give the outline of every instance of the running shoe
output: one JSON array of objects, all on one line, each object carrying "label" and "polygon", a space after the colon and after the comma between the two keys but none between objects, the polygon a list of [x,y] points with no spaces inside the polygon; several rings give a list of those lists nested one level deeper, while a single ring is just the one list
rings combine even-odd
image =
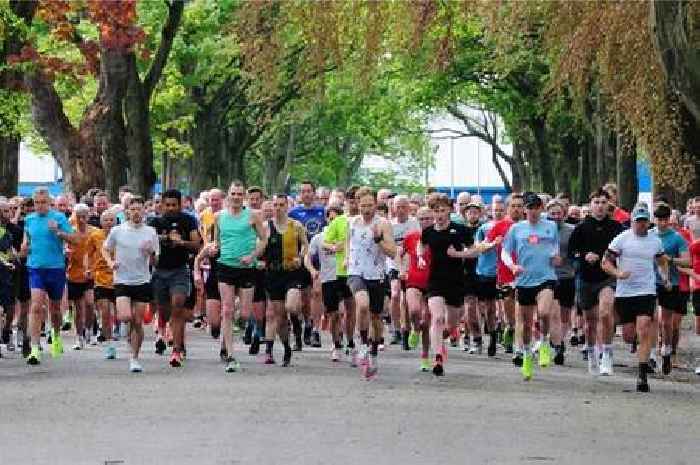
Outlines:
[{"label": "running shoe", "polygon": [[520,352],[516,352],[512,359],[513,366],[514,365],[518,367],[522,367],[523,365],[523,354]]},{"label": "running shoe", "polygon": [[198,329],[202,328],[202,318],[200,317],[196,317],[193,323],[193,328]]},{"label": "running shoe", "polygon": [[260,345],[260,340],[258,336],[254,335],[250,344],[249,351],[249,355],[256,355],[259,353]]},{"label": "running shoe", "polygon": [[322,346],[321,342],[320,333],[319,332],[314,330],[312,333],[312,342],[311,346],[315,348],[321,348]]},{"label": "running shoe", "polygon": [[360,348],[358,356],[358,362],[360,366],[364,366],[368,363],[369,351],[367,346],[363,344]]},{"label": "running shoe", "polygon": [[225,372],[230,373],[236,372],[240,370],[240,365],[238,361],[234,358],[232,357],[228,357],[226,361],[227,363],[225,368]]},{"label": "running shoe", "polygon": [[331,352],[331,360],[334,362],[338,362],[340,359],[340,355],[341,353],[339,349],[334,348]]},{"label": "running shoe", "polygon": [[59,333],[53,331],[52,337],[51,348],[51,354],[54,359],[60,357],[63,352],[63,348],[62,339]]},{"label": "running shoe", "polygon": [[658,365],[655,354],[651,354],[649,359],[648,362],[648,374],[654,374],[656,373],[658,369]]},{"label": "running shoe", "polygon": [[72,310],[69,310],[64,316],[62,324],[61,330],[65,331],[69,331],[72,327],[72,321],[73,319]]},{"label": "running shoe", "polygon": [[521,372],[525,381],[531,380],[533,376],[533,358],[532,354],[528,353],[523,356]]},{"label": "running shoe", "polygon": [[98,343],[97,336],[93,334],[89,338],[89,345],[94,346],[96,346]]},{"label": "running shoe", "polygon": [[492,333],[490,337],[489,344],[487,348],[487,356],[492,357],[496,356],[496,351],[497,347],[496,346],[498,337],[496,333]]},{"label": "running shoe", "polygon": [[408,338],[408,344],[411,349],[415,349],[418,345],[420,340],[420,337],[417,331],[413,330],[411,330],[411,331]]},{"label": "running shoe", "polygon": [[650,390],[648,382],[646,378],[639,377],[637,381],[636,389],[638,393],[639,392],[648,393]]},{"label": "running shoe", "polygon": [[586,358],[588,365],[588,371],[590,375],[595,376],[599,374],[598,358],[595,352],[594,348],[591,347],[586,349]]},{"label": "running shoe", "polygon": [[303,339],[304,345],[309,346],[311,345],[311,343],[312,327],[306,323],[304,324],[303,333]]},{"label": "running shoe", "polygon": [[129,366],[129,371],[132,373],[140,373],[144,370],[143,369],[139,362],[135,359],[130,359]]},{"label": "running shoe", "polygon": [[226,362],[228,358],[228,354],[226,349],[227,348],[221,347],[219,355],[221,360],[221,361]]},{"label": "running shoe", "polygon": [[252,341],[253,332],[254,328],[254,325],[249,322],[248,322],[246,326],[244,334],[243,341],[245,345],[250,345]]},{"label": "running shoe", "polygon": [[504,333],[503,338],[503,344],[505,353],[513,353],[513,348],[514,330],[511,328],[507,328]]},{"label": "running shoe", "polygon": [[483,343],[473,342],[470,347],[468,353],[471,354],[477,354],[481,355],[483,352]]},{"label": "running shoe", "polygon": [[264,364],[268,365],[272,365],[275,364],[275,361],[272,354],[271,353],[267,353],[265,359]]},{"label": "running shoe", "polygon": [[163,355],[167,348],[167,346],[165,342],[162,338],[158,338],[158,339],[155,344],[155,350],[156,354],[161,355]]},{"label": "running shoe", "polygon": [[444,376],[443,358],[440,353],[435,356],[435,361],[433,365],[432,371],[435,376]]},{"label": "running shoe", "polygon": [[585,346],[585,334],[580,334],[578,338],[578,345],[583,346]]},{"label": "running shoe", "polygon": [[179,350],[173,350],[172,353],[169,363],[171,367],[177,368],[182,366],[183,362],[182,356]]},{"label": "running shoe", "polygon": [[548,367],[551,363],[551,348],[549,342],[545,342],[540,344],[539,353],[539,363],[540,367]]},{"label": "running shoe", "polygon": [[458,338],[452,337],[449,338],[451,347],[459,347],[459,345]]},{"label": "running shoe", "polygon": [[14,343],[11,338],[7,343],[6,346],[8,352],[13,352],[15,351],[15,347]]},{"label": "running shoe", "polygon": [[532,348],[532,352],[535,353],[539,353],[540,347],[542,343],[540,340],[538,340],[533,344]]},{"label": "running shoe", "polygon": [[700,376],[700,366],[698,366],[697,368],[696,366],[695,373],[695,374]]},{"label": "running shoe", "polygon": [[75,343],[72,348],[74,350],[82,350],[84,347],[84,343],[82,337],[76,337]]},{"label": "running shoe", "polygon": [[116,359],[117,352],[115,347],[111,345],[109,345],[104,348],[104,356],[105,360],[112,360]]},{"label": "running shoe", "polygon": [[33,346],[35,347],[32,347],[30,352],[27,358],[27,364],[30,365],[39,365],[40,363],[41,355],[38,346]]},{"label": "running shoe", "polygon": [[573,335],[572,335],[569,342],[570,342],[570,346],[575,347],[578,345],[578,338],[576,334],[575,334]]},{"label": "running shoe", "polygon": [[288,345],[284,348],[284,353],[282,366],[285,367],[289,367],[291,362],[292,352],[291,347],[290,349]]},{"label": "running shoe", "polygon": [[293,351],[302,351],[302,339],[301,335],[296,335],[295,338],[295,343],[293,349]]},{"label": "running shoe", "polygon": [[445,343],[442,343],[438,349],[438,353],[441,357],[441,363],[447,363],[448,359],[448,351],[447,347]]},{"label": "running shoe", "polygon": [[600,363],[599,371],[601,376],[611,376],[613,373],[613,359],[612,352],[608,350],[604,350],[601,358]]},{"label": "running shoe", "polygon": [[396,330],[393,333],[392,338],[390,342],[390,345],[396,345],[401,343],[401,335],[400,331]]},{"label": "running shoe", "polygon": [[426,357],[420,359],[420,371],[423,372],[427,372],[431,371],[431,363],[430,358]]}]

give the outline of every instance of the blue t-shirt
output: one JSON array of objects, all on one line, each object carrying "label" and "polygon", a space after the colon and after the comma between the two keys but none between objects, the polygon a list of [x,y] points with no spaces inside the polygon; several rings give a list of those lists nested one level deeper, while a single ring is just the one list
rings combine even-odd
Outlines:
[{"label": "blue t-shirt", "polygon": [[[496,246],[490,250],[479,255],[476,269],[477,275],[492,278],[496,277],[497,273],[497,255]],[[488,234],[494,224],[493,220],[483,224],[482,224],[476,232],[476,241],[481,242],[485,241]]]},{"label": "blue t-shirt", "polygon": [[65,258],[63,246],[63,241],[53,232],[48,227],[48,223],[51,219],[56,222],[59,230],[69,234],[73,234],[73,229],[65,215],[55,210],[50,210],[44,216],[34,212],[26,217],[24,230],[29,240],[29,251],[27,265],[30,268],[65,269]]},{"label": "blue t-shirt", "polygon": [[548,281],[557,279],[555,269],[551,262],[552,257],[559,254],[559,238],[557,224],[547,219],[542,219],[533,225],[526,221],[522,221],[512,226],[504,239],[503,247],[509,253],[515,253],[517,258],[516,263],[523,267],[525,271],[516,278],[515,283],[516,287],[534,287]]},{"label": "blue t-shirt", "polygon": [[290,211],[288,215],[289,217],[302,223],[305,227],[307,231],[307,235],[309,239],[318,233],[322,231],[326,224],[325,211],[324,207],[320,206],[307,207],[301,206],[297,206]]},{"label": "blue t-shirt", "polygon": [[[688,246],[686,242],[680,234],[670,228],[663,233],[659,232],[657,228],[654,228],[649,232],[657,235],[661,240],[665,254],[672,258],[678,258],[683,253],[688,251]],[[679,273],[677,267],[673,264],[669,264],[669,277],[672,285],[675,286],[679,285]],[[656,281],[658,285],[662,285],[663,283],[660,275],[656,269]]]}]

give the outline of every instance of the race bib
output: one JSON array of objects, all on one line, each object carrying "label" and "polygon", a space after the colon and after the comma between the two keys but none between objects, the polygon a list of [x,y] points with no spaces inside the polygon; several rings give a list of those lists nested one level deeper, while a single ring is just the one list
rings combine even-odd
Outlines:
[{"label": "race bib", "polygon": [[530,235],[528,238],[528,243],[532,245],[537,245],[539,242],[539,237],[536,235]]}]

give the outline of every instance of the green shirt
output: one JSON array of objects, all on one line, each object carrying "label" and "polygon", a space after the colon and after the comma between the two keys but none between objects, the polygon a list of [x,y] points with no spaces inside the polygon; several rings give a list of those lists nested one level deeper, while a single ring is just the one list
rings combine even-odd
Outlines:
[{"label": "green shirt", "polygon": [[347,215],[340,215],[333,220],[327,227],[325,233],[325,242],[332,244],[342,244],[343,250],[336,252],[335,256],[336,260],[336,276],[347,276],[347,270],[345,264],[345,254],[346,256],[345,244],[349,228],[349,223]]}]

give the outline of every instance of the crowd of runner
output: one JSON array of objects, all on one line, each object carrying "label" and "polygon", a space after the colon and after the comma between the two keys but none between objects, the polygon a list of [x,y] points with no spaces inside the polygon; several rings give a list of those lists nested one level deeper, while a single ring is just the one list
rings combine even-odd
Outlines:
[{"label": "crowd of runner", "polygon": [[139,356],[144,340],[144,325],[155,324],[155,353],[166,356],[174,369],[185,364],[188,323],[216,339],[226,373],[241,370],[234,348],[235,327],[243,327],[243,343],[266,364],[276,364],[274,342],[282,344],[282,366],[288,366],[295,351],[322,346],[321,332],[329,333],[331,363],[345,360],[368,378],[376,376],[387,330],[387,343],[418,352],[419,370],[445,376],[450,345],[472,354],[507,352],[526,380],[532,379],[536,366],[564,365],[565,357],[582,356],[591,375],[613,375],[613,339],[620,325],[624,342],[639,359],[637,391],[649,391],[648,374],[668,375],[676,365],[682,318],[693,305],[696,332],[700,335],[700,197],[689,201],[682,213],[660,197],[651,205],[639,202],[630,214],[617,206],[617,187],[609,184],[591,193],[588,205],[571,205],[569,196],[529,193],[494,196],[486,206],[479,195],[461,192],[453,202],[445,194],[405,195],[362,187],[332,190],[302,181],[297,195],[275,194],[268,197],[262,189],[233,182],[226,192],[213,188],[194,199],[171,189],[146,201],[123,187],[114,205],[106,193],[95,188],[77,201],[71,194],[52,197],[46,188],[37,188],[31,198],[0,198],[0,273],[1,341],[8,352],[21,349],[28,365],[41,364],[44,341],[53,358],[63,354],[63,334],[74,334],[74,351],[101,344],[105,359],[117,359],[115,340],[127,338],[129,371],[142,372]]}]

